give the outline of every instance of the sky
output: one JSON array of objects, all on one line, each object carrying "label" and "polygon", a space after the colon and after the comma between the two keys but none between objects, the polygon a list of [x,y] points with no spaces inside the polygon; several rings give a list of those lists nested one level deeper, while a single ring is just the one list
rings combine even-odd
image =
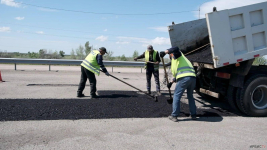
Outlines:
[{"label": "sky", "polygon": [[107,51],[112,51],[114,56],[120,56],[124,54],[127,57],[131,57],[136,49],[140,54],[144,52],[149,44],[153,45],[155,50],[162,51],[171,47],[167,26],[173,22],[177,23],[192,21],[200,18],[204,18],[206,13],[210,13],[215,5],[218,11],[252,4],[267,1],[265,0],[93,0],[15,0],[1,0],[0,5],[0,51],[27,53],[28,52],[37,52],[41,49],[45,49],[55,51],[63,50],[66,54],[70,54],[71,50],[75,49],[89,41],[91,46],[95,49],[102,47],[106,47]]}]

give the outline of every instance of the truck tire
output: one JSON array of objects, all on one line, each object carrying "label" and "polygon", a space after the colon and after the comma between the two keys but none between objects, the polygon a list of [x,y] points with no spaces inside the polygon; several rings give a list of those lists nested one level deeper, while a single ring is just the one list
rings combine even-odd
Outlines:
[{"label": "truck tire", "polygon": [[239,111],[236,101],[236,96],[237,88],[230,85],[227,90],[227,100],[229,104],[233,111],[238,112],[239,112]]},{"label": "truck tire", "polygon": [[241,101],[240,103],[241,99],[240,101],[241,94],[241,90],[244,88],[237,88],[236,93],[236,102],[238,110],[247,115],[245,111],[243,109],[241,105]]},{"label": "truck tire", "polygon": [[237,94],[237,99],[236,101],[238,106],[241,111],[247,115],[257,117],[263,116],[267,116],[267,75],[259,74],[261,75],[255,75],[249,78],[245,83],[243,88],[239,88]]}]

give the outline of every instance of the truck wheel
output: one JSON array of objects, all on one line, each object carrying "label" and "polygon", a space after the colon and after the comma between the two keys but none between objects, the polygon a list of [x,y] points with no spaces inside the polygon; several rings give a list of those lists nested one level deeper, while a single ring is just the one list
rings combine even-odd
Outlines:
[{"label": "truck wheel", "polygon": [[267,116],[267,75],[264,75],[260,74],[262,75],[257,75],[253,76],[247,80],[244,86],[244,88],[239,88],[237,94],[238,95],[237,98],[237,106],[238,104],[240,110],[246,114],[250,116],[258,116],[256,117],[263,116]]},{"label": "truck wheel", "polygon": [[230,85],[227,90],[227,100],[229,104],[232,109],[232,110],[237,111],[239,111],[236,101],[236,96],[237,88]]},{"label": "truck wheel", "polygon": [[247,113],[243,110],[243,109],[241,105],[241,101],[240,103],[241,99],[240,101],[241,93],[242,88],[237,88],[236,93],[236,102],[238,110],[245,114]]}]

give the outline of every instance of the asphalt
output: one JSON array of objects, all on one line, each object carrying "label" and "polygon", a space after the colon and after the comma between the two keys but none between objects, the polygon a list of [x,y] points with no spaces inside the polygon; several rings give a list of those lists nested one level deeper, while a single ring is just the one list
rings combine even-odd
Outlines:
[{"label": "asphalt", "polygon": [[202,48],[186,56],[191,62],[196,62],[203,63],[212,64],[214,63],[212,57],[211,49],[210,45],[207,46]]},{"label": "asphalt", "polygon": [[[67,119],[71,120],[80,119],[98,119],[121,118],[156,118],[167,117],[171,113],[172,109],[172,105],[168,104],[166,100],[168,99],[167,95],[163,95],[158,97],[158,103],[152,98],[140,93],[131,91],[98,91],[100,97],[92,99],[89,96],[82,99],[0,99],[0,121],[10,121],[33,120],[60,120]],[[218,117],[222,119],[223,116],[239,116],[228,108],[217,108],[211,105],[202,107],[197,109],[197,117]],[[190,117],[189,105],[185,103],[181,102],[181,113],[179,117]]]},{"label": "asphalt", "polygon": [[[48,66],[22,65],[17,65],[18,70],[14,72],[14,65],[0,65],[2,77],[5,82],[0,83],[0,149],[7,150],[34,150],[38,149],[48,150],[53,149],[62,150],[85,149],[164,149],[168,150],[185,149],[250,149],[259,145],[266,145],[266,129],[267,117],[247,117],[237,112],[232,111],[226,101],[221,101],[213,99],[205,99],[194,93],[194,96],[197,108],[198,120],[190,120],[188,102],[185,92],[181,100],[181,111],[178,122],[172,122],[166,117],[171,113],[172,107],[166,101],[169,97],[168,91],[162,89],[162,96],[158,97],[158,102],[154,102],[154,99],[149,97],[118,81],[104,75],[97,76],[97,87],[100,98],[96,99],[91,99],[90,97],[78,98],[76,96],[80,75],[80,71],[78,66],[52,66],[53,71],[47,71]],[[140,72],[140,68],[113,68],[117,72],[109,73],[144,91],[146,90],[145,79],[145,74]],[[86,95],[90,94],[90,89],[87,85],[83,93]],[[156,90],[154,82],[152,79],[152,89]],[[160,72],[160,80],[162,80],[164,74]],[[171,89],[173,94],[175,85]]]}]

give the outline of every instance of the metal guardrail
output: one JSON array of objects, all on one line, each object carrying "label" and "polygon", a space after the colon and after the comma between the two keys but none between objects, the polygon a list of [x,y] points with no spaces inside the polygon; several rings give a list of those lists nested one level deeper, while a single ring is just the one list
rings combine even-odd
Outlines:
[{"label": "metal guardrail", "polygon": [[[19,64],[40,64],[49,65],[49,71],[51,71],[51,65],[79,65],[81,64],[83,60],[78,60],[60,59],[34,59],[10,58],[0,58],[0,63],[10,63],[15,65],[15,71],[16,69],[16,65]],[[118,66],[122,66],[137,67],[141,67],[141,73],[144,66],[144,62],[125,61],[103,61],[104,65],[107,66],[111,66],[112,68],[112,73],[113,71],[113,67]],[[162,64],[159,65],[162,66]]]}]

